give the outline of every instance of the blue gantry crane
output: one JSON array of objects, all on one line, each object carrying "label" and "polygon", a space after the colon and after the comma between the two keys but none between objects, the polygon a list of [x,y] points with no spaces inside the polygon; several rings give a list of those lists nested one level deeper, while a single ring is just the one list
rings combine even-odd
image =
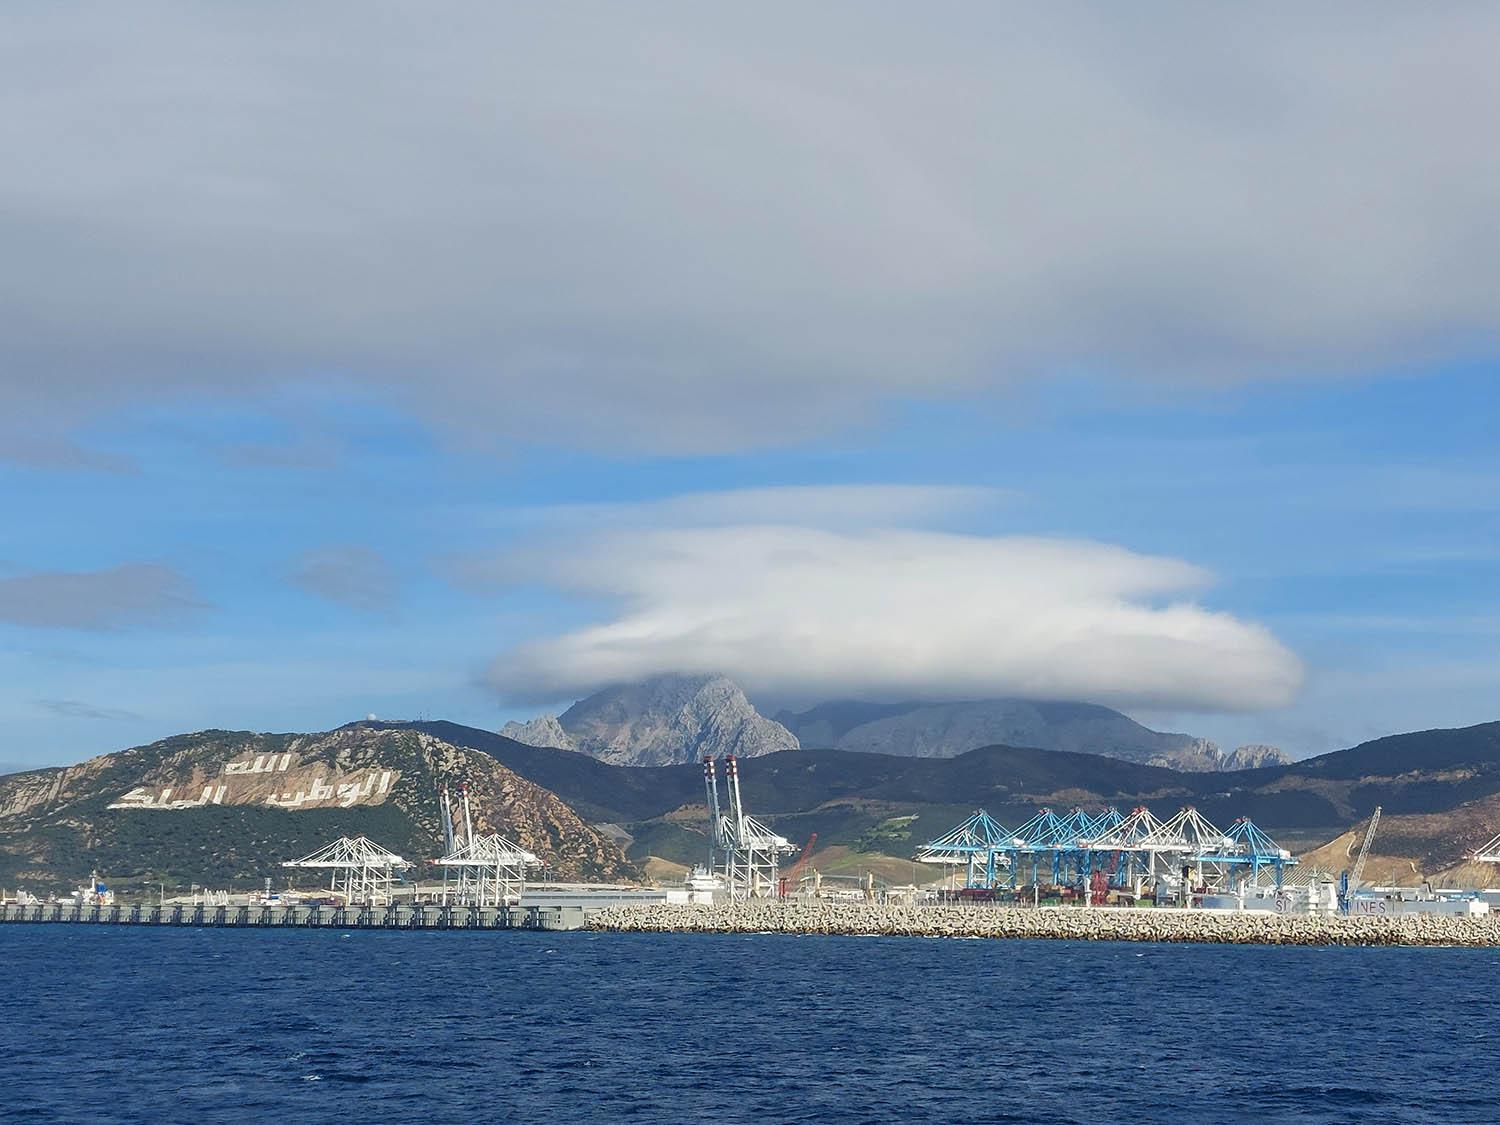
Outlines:
[{"label": "blue gantry crane", "polygon": [[1001,869],[1009,865],[1007,849],[1011,834],[981,808],[955,828],[925,845],[915,857],[919,862],[966,868],[965,888],[995,889],[1002,876]]},{"label": "blue gantry crane", "polygon": [[1163,822],[1142,805],[1126,815],[1111,807],[1092,813],[1078,806],[1061,816],[1043,807],[1011,833],[982,810],[922,848],[916,857],[923,862],[966,868],[966,887],[992,889],[1005,885],[1013,888],[1021,881],[1076,887],[1088,893],[1084,901],[1097,901],[1108,888],[1132,888],[1139,894],[1143,883],[1165,880],[1169,886],[1221,885],[1241,873],[1258,886],[1262,871],[1269,868],[1279,889],[1285,868],[1298,862],[1247,817],[1236,819],[1228,832],[1222,832],[1192,807],[1185,807]]}]

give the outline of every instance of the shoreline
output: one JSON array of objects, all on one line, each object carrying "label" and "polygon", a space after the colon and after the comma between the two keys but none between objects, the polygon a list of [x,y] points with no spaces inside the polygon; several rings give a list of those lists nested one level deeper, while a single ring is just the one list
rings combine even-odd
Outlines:
[{"label": "shoreline", "polygon": [[1304,946],[1425,946],[1500,948],[1500,917],[1451,917],[1414,914],[1388,917],[1298,916],[1245,912],[1121,908],[952,906],[889,907],[870,904],[821,904],[761,902],[718,906],[636,905],[610,907],[589,916],[584,928],[597,932],[629,933],[780,934],[808,936],[876,936],[1070,940]]}]

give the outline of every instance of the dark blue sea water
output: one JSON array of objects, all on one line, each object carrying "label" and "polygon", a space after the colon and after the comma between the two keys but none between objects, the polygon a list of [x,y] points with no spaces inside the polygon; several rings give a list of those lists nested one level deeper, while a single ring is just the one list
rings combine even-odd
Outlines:
[{"label": "dark blue sea water", "polygon": [[14,925],[0,928],[0,1118],[34,1121],[252,1121],[393,1120],[887,1122],[1500,1122],[1500,952],[1432,949],[1316,949],[1080,943],[732,936],[196,930]]}]

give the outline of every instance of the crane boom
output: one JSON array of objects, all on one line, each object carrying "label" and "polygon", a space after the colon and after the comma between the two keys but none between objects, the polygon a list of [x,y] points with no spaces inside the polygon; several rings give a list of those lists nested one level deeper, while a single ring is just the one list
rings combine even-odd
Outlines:
[{"label": "crane boom", "polygon": [[709,817],[708,834],[708,869],[710,874],[716,870],[717,856],[717,848],[721,831],[721,818],[716,768],[713,756],[705,755],[703,761],[707,804]]},{"label": "crane boom", "polygon": [[801,851],[798,857],[786,874],[780,881],[780,897],[787,898],[788,886],[795,894],[802,871],[807,863],[817,839],[817,833],[813,832]]},{"label": "crane boom", "polygon": [[1372,841],[1381,815],[1382,808],[1378,805],[1374,810],[1357,859],[1350,877],[1349,890],[1351,894],[1358,886],[1361,880]]}]

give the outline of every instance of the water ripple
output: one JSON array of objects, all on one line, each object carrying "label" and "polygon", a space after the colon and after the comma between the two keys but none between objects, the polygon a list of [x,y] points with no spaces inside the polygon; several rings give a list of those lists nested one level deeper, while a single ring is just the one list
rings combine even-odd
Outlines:
[{"label": "water ripple", "polygon": [[1283,949],[1256,947],[738,936],[355,933],[342,940],[321,931],[152,930],[11,926],[0,931],[8,1016],[0,1022],[0,1079],[6,1114],[41,1121],[247,1121],[412,1116],[436,1121],[498,1118],[598,1123],[625,1120],[808,1122],[1244,1122],[1497,1122],[1500,1112],[1486,1030],[1500,1013],[1490,953],[1443,949]]}]

